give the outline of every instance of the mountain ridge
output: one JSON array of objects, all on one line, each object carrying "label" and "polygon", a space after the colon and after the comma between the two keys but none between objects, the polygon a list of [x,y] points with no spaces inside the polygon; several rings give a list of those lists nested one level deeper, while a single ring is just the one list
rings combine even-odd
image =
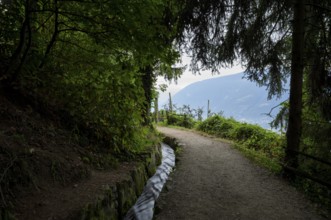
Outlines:
[{"label": "mountain ridge", "polygon": [[190,107],[195,109],[203,106],[204,114],[204,118],[206,118],[207,106],[208,99],[210,102],[210,108],[211,112],[216,113],[223,112],[224,117],[232,117],[239,121],[250,123],[257,124],[265,128],[270,129],[269,123],[272,121],[272,117],[265,115],[273,109],[271,113],[273,117],[278,113],[279,109],[278,105],[282,102],[288,99],[288,90],[279,99],[275,98],[268,100],[268,92],[266,87],[259,86],[255,83],[243,78],[245,73],[238,73],[233,75],[221,76],[216,78],[208,79],[193,83],[187,86],[175,94],[172,99],[173,104],[179,107],[185,105],[190,105]]}]

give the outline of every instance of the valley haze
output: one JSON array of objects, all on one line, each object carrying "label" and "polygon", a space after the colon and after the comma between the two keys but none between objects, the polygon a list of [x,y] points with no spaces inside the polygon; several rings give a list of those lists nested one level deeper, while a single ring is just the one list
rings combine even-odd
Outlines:
[{"label": "valley haze", "polygon": [[[172,96],[172,102],[177,107],[181,107],[184,105],[189,105],[192,109],[203,108],[204,113],[203,115],[206,119],[208,99],[210,102],[210,109],[212,113],[216,113],[223,112],[223,116],[228,117],[232,117],[239,121],[253,124],[257,124],[267,129],[271,129],[269,123],[274,119],[266,114],[271,111],[271,109],[288,99],[289,95],[288,90],[283,94],[281,98],[274,98],[267,100],[268,92],[265,87],[260,87],[255,83],[243,78],[244,74],[243,72],[237,74],[222,76],[205,80],[190,84]],[[168,100],[159,102],[159,108],[163,108],[164,105],[168,105]],[[279,111],[279,106],[272,110],[272,116],[276,116]]]}]

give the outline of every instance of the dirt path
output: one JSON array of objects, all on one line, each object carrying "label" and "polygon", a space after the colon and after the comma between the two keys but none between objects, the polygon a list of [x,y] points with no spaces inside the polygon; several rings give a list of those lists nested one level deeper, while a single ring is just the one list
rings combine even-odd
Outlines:
[{"label": "dirt path", "polygon": [[181,219],[255,219],[279,219],[283,220],[287,219],[291,220],[298,219],[323,219],[314,212],[314,207],[304,197],[292,187],[266,170],[255,165],[227,144],[190,132],[167,128],[159,127],[159,131],[169,136],[177,138],[180,143],[184,144],[182,153],[179,159],[176,170],[167,185],[167,190],[158,198],[157,205],[160,209],[160,213],[156,215],[156,219],[162,220]]}]

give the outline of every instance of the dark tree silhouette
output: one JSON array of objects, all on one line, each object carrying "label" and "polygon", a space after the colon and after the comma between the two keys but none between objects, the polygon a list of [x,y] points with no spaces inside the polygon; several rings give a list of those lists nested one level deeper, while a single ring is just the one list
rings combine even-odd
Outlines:
[{"label": "dark tree silhouette", "polygon": [[[287,130],[287,142],[285,162],[294,167],[298,165],[296,152],[299,148],[300,144],[302,121],[301,115],[302,107],[302,96],[304,73],[307,73],[307,86],[312,98],[312,102],[317,102],[325,117],[329,117],[331,99],[330,61],[331,41],[331,2],[326,0],[321,1],[313,0],[299,1],[295,0],[291,1],[284,0],[276,1],[244,1],[236,0],[210,1],[188,0],[182,2],[182,13],[180,17],[178,41],[190,52],[193,58],[193,70],[197,71],[201,68],[209,68],[217,72],[219,67],[230,65],[239,59],[246,68],[246,77],[268,87],[270,96],[279,95],[283,92],[283,83],[291,76],[288,129]],[[305,11],[309,11],[309,15],[305,16]]]}]

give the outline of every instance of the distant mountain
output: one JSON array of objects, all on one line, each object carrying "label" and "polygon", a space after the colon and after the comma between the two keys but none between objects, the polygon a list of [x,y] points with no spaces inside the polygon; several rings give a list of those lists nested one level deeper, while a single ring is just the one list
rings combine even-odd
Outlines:
[{"label": "distant mountain", "polygon": [[[203,107],[205,118],[206,116],[208,99],[210,102],[210,106],[211,112],[216,113],[223,111],[223,115],[226,117],[233,117],[237,120],[260,125],[265,128],[270,128],[269,124],[273,119],[265,115],[265,113],[269,113],[272,108],[288,98],[288,93],[286,93],[279,99],[275,99],[267,100],[268,93],[265,87],[259,87],[255,83],[243,78],[243,73],[215,78],[202,81],[191,84],[174,95],[172,99],[174,104],[178,107],[181,107],[185,104],[195,109],[199,107]],[[279,108],[275,108],[272,112],[274,116],[278,113]]]}]

